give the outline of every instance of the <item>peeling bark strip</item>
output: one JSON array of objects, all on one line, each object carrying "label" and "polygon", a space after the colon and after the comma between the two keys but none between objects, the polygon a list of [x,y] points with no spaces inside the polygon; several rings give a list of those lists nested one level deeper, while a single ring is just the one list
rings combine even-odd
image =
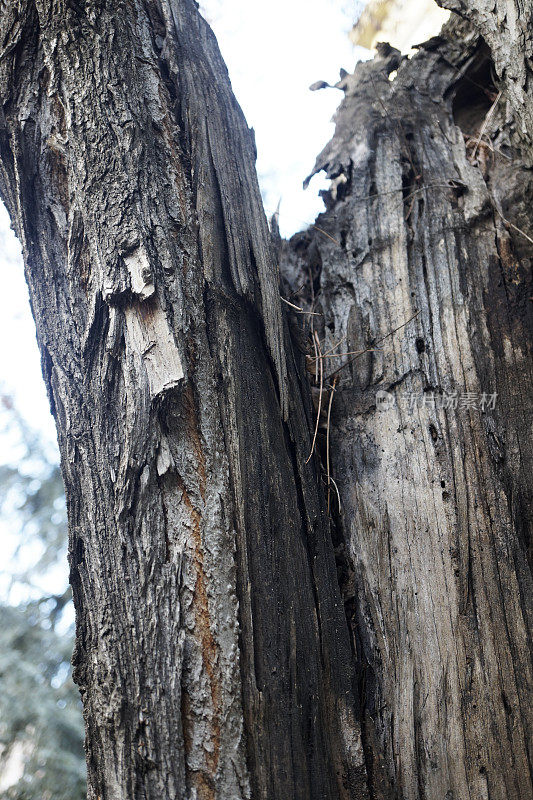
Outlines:
[{"label": "peeling bark strip", "polygon": [[[489,50],[479,36],[455,20],[443,35],[430,41],[409,62],[385,45],[376,61],[361,64],[343,80],[345,96],[337,115],[335,136],[317,160],[315,172],[324,169],[333,182],[325,198],[328,208],[312,230],[293,237],[282,270],[295,290],[310,273],[315,286],[293,300],[299,304],[320,292],[318,311],[324,312],[323,352],[366,352],[360,358],[336,357],[326,361],[326,375],[338,370],[331,419],[331,472],[343,499],[338,524],[351,561],[343,575],[345,602],[353,614],[353,632],[359,657],[364,718],[363,736],[372,798],[411,800],[526,800],[531,797],[532,687],[531,641],[532,601],[531,561],[527,558],[533,519],[533,383],[532,334],[533,182],[527,155],[512,145],[521,120],[513,115],[514,101],[500,94]],[[480,408],[482,392],[497,394],[495,407]],[[440,402],[456,392],[457,408]],[[377,403],[377,391],[387,392],[385,405]]]},{"label": "peeling bark strip", "polygon": [[301,357],[293,355],[280,310],[277,269],[255,174],[253,137],[233,96],[214,37],[191,0],[136,0],[108,3],[59,0],[0,0],[0,188],[22,245],[46,382],[57,425],[69,513],[71,578],[77,615],[75,674],[84,701],[89,798],[273,799],[366,797],[365,772],[353,701],[351,653],[323,501],[313,464],[304,464],[310,446],[308,394],[301,380]]}]

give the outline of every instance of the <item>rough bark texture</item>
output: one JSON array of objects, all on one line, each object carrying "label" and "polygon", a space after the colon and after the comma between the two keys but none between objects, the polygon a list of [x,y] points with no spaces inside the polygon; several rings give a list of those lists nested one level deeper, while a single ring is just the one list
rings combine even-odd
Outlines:
[{"label": "rough bark texture", "polygon": [[440,5],[453,11],[473,23],[490,48],[496,74],[499,79],[499,84],[511,106],[516,120],[515,135],[521,147],[521,155],[525,165],[533,166],[533,90],[533,38],[531,34],[533,23],[533,5],[530,0],[436,0]]},{"label": "rough bark texture", "polygon": [[[523,139],[522,117],[514,115],[516,97],[501,95],[488,47],[478,34],[454,19],[445,34],[430,41],[412,60],[401,60],[399,53],[384,45],[377,60],[360,65],[341,81],[346,96],[337,114],[335,136],[317,160],[315,172],[325,169],[333,184],[324,198],[328,209],[311,230],[295,236],[284,250],[283,273],[293,289],[312,277],[295,302],[308,303],[324,314],[322,352],[347,353],[372,349],[362,355],[324,358],[329,395],[337,369],[330,424],[330,470],[341,497],[341,513],[332,487],[330,500],[337,515],[339,561],[344,557],[343,589],[358,654],[364,719],[363,736],[372,798],[412,800],[525,800],[531,797],[532,686],[531,643],[531,562],[527,559],[532,520],[533,477],[532,288],[533,225],[531,219],[533,181],[527,153],[513,146],[517,126]],[[480,408],[482,393],[498,393],[495,408]],[[387,391],[386,404],[377,404],[377,390]],[[458,408],[445,397],[456,393]]]},{"label": "rough bark texture", "polygon": [[[409,62],[385,46],[377,59],[344,76],[335,137],[316,162],[333,179],[325,215],[283,249],[284,279],[302,297],[324,313],[320,334],[326,374],[321,434],[317,443],[330,476],[328,505],[335,524],[331,535],[315,459],[309,460],[311,411],[296,320],[287,325],[280,307],[276,252],[263,213],[254,169],[255,145],[231,90],[213,35],[190,0],[81,1],[0,0],[0,189],[21,242],[47,386],[57,424],[69,512],[71,576],[77,615],[76,676],[84,701],[90,800],[127,798],[309,800],[370,797],[379,800],[528,800],[531,796],[531,573],[527,555],[533,512],[531,311],[532,203],[530,37],[512,38],[525,14],[498,16],[483,1],[453,5],[479,25],[478,33],[456,21]],[[363,728],[363,755],[353,681],[356,666]],[[481,393],[497,393],[495,407],[479,408]],[[389,402],[377,406],[376,391],[388,391]],[[440,401],[459,393],[457,409]]]},{"label": "rough bark texture", "polygon": [[280,308],[277,266],[256,180],[254,139],[235,100],[215,40],[192,0],[137,0],[108,3],[59,0],[0,0],[0,189],[22,244],[46,383],[57,424],[69,514],[71,579],[77,616],[75,674],[84,702],[90,799],[131,798],[287,798],[366,797],[363,756],[354,711],[350,642],[336,575],[328,522],[313,460],[308,463],[310,410],[300,378],[302,355],[293,353]]}]

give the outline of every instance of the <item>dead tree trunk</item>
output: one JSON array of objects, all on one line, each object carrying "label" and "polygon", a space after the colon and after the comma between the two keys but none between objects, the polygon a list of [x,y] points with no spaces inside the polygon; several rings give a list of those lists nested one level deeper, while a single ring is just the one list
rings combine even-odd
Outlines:
[{"label": "dead tree trunk", "polygon": [[530,800],[531,571],[526,556],[532,518],[531,203],[533,192],[528,115],[529,32],[516,52],[507,46],[517,25],[472,0],[472,18],[486,38],[457,22],[408,62],[389,49],[345,79],[336,135],[316,164],[333,178],[325,215],[283,250],[284,278],[296,288],[311,275],[300,302],[319,303],[325,316],[312,365],[323,368],[321,451],[329,498],[325,504],[316,460],[308,461],[311,416],[300,335],[291,337],[280,307],[276,260],[256,181],[254,140],[235,101],[214,38],[191,0],[81,0],[0,0],[0,189],[21,242],[47,386],[57,425],[69,513],[71,576],[77,615],[76,677],[84,700],[90,799],[139,798],[305,800],[372,797],[376,800]]},{"label": "dead tree trunk", "polygon": [[[453,21],[444,36],[433,39],[409,62],[385,45],[374,62],[360,65],[342,81],[345,97],[337,115],[335,136],[318,159],[314,172],[325,168],[333,184],[325,199],[328,208],[312,229],[293,238],[284,255],[284,275],[295,289],[310,274],[312,282],[299,297],[324,313],[325,393],[321,408],[330,409],[328,466],[340,496],[340,508],[331,482],[330,502],[337,517],[338,551],[344,557],[343,590],[358,655],[363,714],[363,736],[372,798],[412,800],[525,800],[531,797],[532,686],[531,641],[531,565],[527,557],[531,531],[533,490],[532,225],[533,176],[528,168],[531,139],[524,145],[523,109],[500,83],[487,44],[468,26]],[[323,413],[324,449],[329,420]]]},{"label": "dead tree trunk", "polygon": [[254,139],[235,100],[213,35],[191,0],[86,1],[2,0],[0,7],[0,188],[22,245],[46,382],[58,432],[69,514],[71,579],[77,616],[75,674],[84,702],[90,799],[147,798],[284,798],[288,799],[365,797],[364,764],[354,714],[350,642],[339,592],[326,515],[314,463],[305,463],[310,448],[308,395],[281,316],[277,268],[256,179]]}]

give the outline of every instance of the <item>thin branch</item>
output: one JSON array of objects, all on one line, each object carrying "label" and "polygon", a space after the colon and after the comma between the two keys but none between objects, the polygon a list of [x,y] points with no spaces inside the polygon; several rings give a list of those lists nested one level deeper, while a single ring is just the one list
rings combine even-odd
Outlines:
[{"label": "thin branch", "polygon": [[347,332],[342,338],[327,351],[322,356],[322,358],[324,358],[334,351],[333,350],[345,341],[348,335]]},{"label": "thin branch", "polygon": [[324,316],[319,312],[308,311],[292,303],[281,295],[280,294],[280,299],[293,309],[299,313],[316,316]]},{"label": "thin branch", "polygon": [[342,246],[338,240],[337,240],[317,225],[313,224],[311,227],[315,229],[321,233],[332,241],[338,246],[340,247]]},{"label": "thin branch", "polygon": [[339,508],[339,513],[341,510],[342,505],[341,502],[340,493],[337,485],[332,476],[330,479],[336,491]]},{"label": "thin branch", "polygon": [[481,126],[478,137],[473,150],[472,156],[474,159],[479,145],[481,141],[487,127],[493,115],[497,105],[502,95],[502,91],[500,90],[497,95],[494,101],[486,115],[484,120]]},{"label": "thin branch", "polygon": [[332,403],[338,377],[337,375],[333,381],[328,405],[327,420],[326,443],[326,464],[327,474],[328,494],[327,498],[328,506],[328,514],[330,509],[330,484],[331,480],[330,467],[330,423]]},{"label": "thin branch", "polygon": [[291,298],[299,294],[299,293],[305,286],[307,281],[305,279],[300,286],[288,296]]},{"label": "thin branch", "polygon": [[[315,371],[314,373],[315,381],[319,373],[319,355],[320,341],[314,329],[312,333],[312,338],[314,350],[315,358]],[[318,348],[316,347],[318,342]]]},{"label": "thin branch", "polygon": [[[368,348],[362,351],[357,352],[357,354],[351,359],[342,365],[329,375],[327,376],[327,380],[334,376],[341,370],[352,363],[358,357],[368,352],[371,352],[380,348]],[[384,336],[377,340],[376,344],[381,342],[393,335],[399,330],[404,327],[408,324],[421,313],[419,309],[416,313],[405,322]]]},{"label": "thin branch", "polygon": [[319,425],[322,402],[323,382],[323,362],[321,357],[319,340],[317,332],[314,330],[314,337],[316,342],[317,360],[318,361],[320,378],[318,408],[315,429],[310,453],[305,463],[307,464],[311,458],[313,454],[315,446]]},{"label": "thin branch", "polygon": [[[479,142],[478,143],[479,145],[488,149],[494,154],[502,157],[508,161],[512,161],[511,157],[504,153],[499,149],[494,148],[490,141],[486,138]],[[468,134],[463,131],[463,137],[464,137],[466,146],[469,147],[476,141],[474,135]]]},{"label": "thin branch", "polygon": [[304,312],[304,309],[294,304],[285,298],[281,295],[280,296],[281,300],[287,304],[287,305],[296,310],[300,312]]},{"label": "thin branch", "polygon": [[354,355],[358,356],[368,352],[372,352],[381,350],[382,348],[377,347],[375,348],[367,348],[363,350],[357,351],[348,351],[343,353],[323,354],[321,357],[322,359],[327,358],[333,358]]},{"label": "thin branch", "polygon": [[495,204],[494,207],[506,226],[513,228],[516,232],[520,234],[525,238],[531,243],[533,244],[533,238],[532,238],[522,230],[515,225],[507,219],[504,216],[500,210],[499,210]]},{"label": "thin branch", "polygon": [[378,338],[377,343],[383,341],[393,335],[408,324],[422,312],[418,310],[406,321],[379,339]]}]

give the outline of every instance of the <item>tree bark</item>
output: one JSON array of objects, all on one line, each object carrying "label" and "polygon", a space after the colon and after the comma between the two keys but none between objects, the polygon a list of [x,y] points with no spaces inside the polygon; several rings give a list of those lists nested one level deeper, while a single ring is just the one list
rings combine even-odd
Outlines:
[{"label": "tree bark", "polygon": [[28,0],[0,4],[0,189],[22,244],[45,379],[57,426],[69,515],[71,576],[77,623],[75,674],[84,703],[89,798],[288,798],[366,797],[363,757],[355,715],[351,651],[315,461],[305,462],[310,449],[308,391],[301,377],[302,355],[293,353],[281,312],[276,261],[256,179],[254,139],[233,96],[214,36],[191,0],[139,0],[111,3]]},{"label": "tree bark", "polygon": [[[84,701],[89,798],[269,799],[527,800],[531,795],[531,564],[527,557],[532,518],[531,204],[533,189],[527,84],[529,32],[511,53],[513,19],[498,19],[480,0],[458,9],[480,26],[479,32],[456,20],[409,61],[388,47],[340,81],[345,93],[334,138],[316,162],[332,179],[325,215],[279,252],[266,224],[254,169],[255,143],[234,97],[214,37],[191,0],[0,1],[0,189],[22,244],[44,373],[57,426],[69,515],[71,579],[77,616],[75,674]],[[313,341],[326,357],[304,359],[305,336],[280,307],[277,256],[281,256],[284,283],[301,290],[299,302],[322,308]],[[321,430],[318,441],[329,496],[323,498],[319,458],[309,459],[313,418],[306,372],[314,366]],[[498,396],[478,409],[481,393]]]},{"label": "tree bark", "polygon": [[[330,471],[340,496],[340,511],[332,485],[330,498],[337,515],[339,550],[346,549],[343,590],[358,653],[364,741],[372,798],[525,800],[531,796],[532,673],[531,654],[531,563],[528,559],[532,519],[533,471],[531,425],[533,420],[531,266],[533,253],[532,184],[528,151],[512,144],[524,140],[523,108],[515,115],[515,99],[498,80],[487,44],[471,28],[454,20],[441,36],[430,41],[409,61],[385,45],[376,61],[361,64],[341,82],[346,96],[337,114],[335,136],[319,157],[314,172],[324,169],[333,182],[325,198],[328,209],[310,230],[294,237],[284,253],[283,272],[290,286],[299,287],[307,274],[313,278],[294,303],[311,304],[324,315],[322,352],[362,354],[324,359],[331,414],[323,416],[324,437],[328,427]],[[495,408],[482,394],[498,393]]]},{"label": "tree bark", "polygon": [[533,77],[533,38],[531,34],[533,22],[533,5],[527,0],[436,0],[443,7],[449,9],[473,23],[476,29],[490,48],[495,72],[498,77],[498,84],[512,108],[516,123],[512,135],[520,145],[522,162],[531,167],[533,163],[533,95],[531,88]]}]

